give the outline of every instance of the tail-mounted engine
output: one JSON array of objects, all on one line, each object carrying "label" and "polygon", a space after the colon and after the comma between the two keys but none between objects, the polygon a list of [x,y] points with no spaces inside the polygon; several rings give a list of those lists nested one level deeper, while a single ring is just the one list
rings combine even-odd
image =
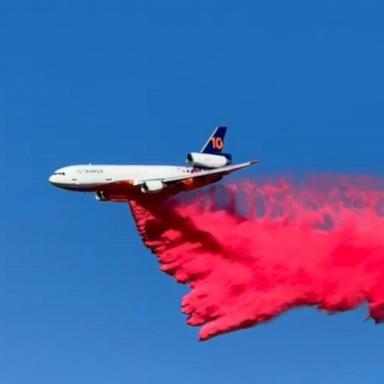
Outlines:
[{"label": "tail-mounted engine", "polygon": [[201,153],[197,152],[192,152],[187,155],[186,162],[192,166],[198,168],[219,168],[231,164],[231,155],[222,153],[218,154]]}]

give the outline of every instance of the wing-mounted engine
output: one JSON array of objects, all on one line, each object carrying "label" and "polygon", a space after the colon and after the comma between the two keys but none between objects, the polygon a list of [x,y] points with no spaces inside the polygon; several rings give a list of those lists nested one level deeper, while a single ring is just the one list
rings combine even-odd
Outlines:
[{"label": "wing-mounted engine", "polygon": [[192,166],[196,168],[219,168],[231,164],[231,155],[222,153],[218,154],[202,153],[196,152],[192,152],[187,155],[186,162]]},{"label": "wing-mounted engine", "polygon": [[165,187],[162,181],[158,180],[151,180],[144,182],[141,187],[141,192],[144,193],[155,193],[161,191]]}]

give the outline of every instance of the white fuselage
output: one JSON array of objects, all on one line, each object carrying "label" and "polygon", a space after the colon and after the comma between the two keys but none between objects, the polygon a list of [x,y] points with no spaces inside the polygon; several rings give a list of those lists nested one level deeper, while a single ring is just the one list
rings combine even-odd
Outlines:
[{"label": "white fuselage", "polygon": [[188,176],[189,173],[195,172],[194,167],[153,165],[90,165],[78,165],[63,167],[54,172],[49,178],[50,183],[58,187],[78,191],[98,191],[104,186],[114,183],[130,181],[134,187],[144,181],[156,179],[156,180],[182,176]]}]

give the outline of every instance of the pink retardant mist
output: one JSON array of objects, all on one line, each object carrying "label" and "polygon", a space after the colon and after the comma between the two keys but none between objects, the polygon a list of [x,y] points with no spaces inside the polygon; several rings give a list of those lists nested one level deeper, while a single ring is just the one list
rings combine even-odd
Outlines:
[{"label": "pink retardant mist", "polygon": [[163,200],[132,201],[130,205],[139,232],[145,244],[157,256],[162,270],[173,277],[177,282],[188,285],[190,292],[183,299],[181,305],[190,325],[200,326],[199,339],[205,340],[224,333],[256,325],[272,319],[285,311],[300,306],[312,306],[330,313],[350,310],[364,303],[368,303],[370,317],[378,323],[384,321],[384,182],[368,177],[316,176],[301,182],[289,181],[283,177],[278,180],[243,181],[228,185],[212,187]]}]

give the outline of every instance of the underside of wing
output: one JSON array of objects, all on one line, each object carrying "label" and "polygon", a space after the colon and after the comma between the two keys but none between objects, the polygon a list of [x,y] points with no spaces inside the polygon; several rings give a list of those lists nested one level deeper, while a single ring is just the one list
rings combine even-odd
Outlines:
[{"label": "underside of wing", "polygon": [[193,173],[189,174],[186,176],[179,176],[171,178],[163,179],[162,182],[167,185],[177,184],[177,183],[196,180],[197,179],[219,179],[225,175],[236,171],[259,163],[260,161],[256,160],[232,165],[225,166],[217,169],[209,170],[197,170]]},{"label": "underside of wing", "polygon": [[108,201],[123,202],[138,199],[143,199],[147,195],[155,194],[160,197],[165,197],[173,195],[183,191],[192,190],[219,181],[223,176],[236,171],[256,164],[260,161],[251,161],[232,165],[230,165],[215,169],[209,170],[197,169],[186,175],[168,178],[161,178],[134,182],[133,180],[123,180],[103,186],[102,190],[97,191],[96,195],[96,199],[102,201]]}]

